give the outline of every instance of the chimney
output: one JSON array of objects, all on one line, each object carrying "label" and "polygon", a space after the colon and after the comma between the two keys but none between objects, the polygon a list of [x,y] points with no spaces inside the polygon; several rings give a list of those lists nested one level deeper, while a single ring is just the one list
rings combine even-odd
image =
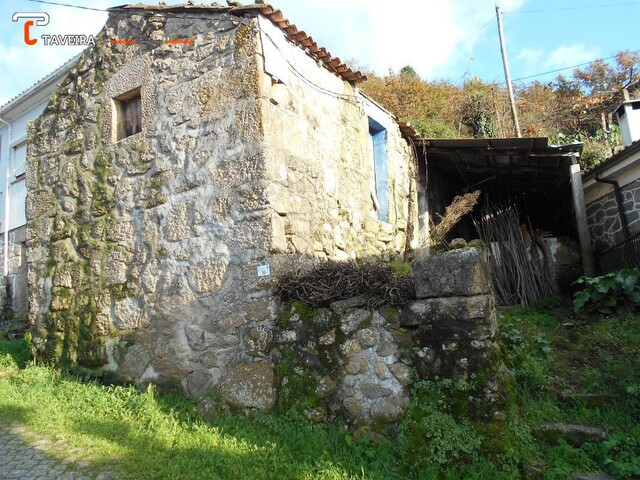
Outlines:
[{"label": "chimney", "polygon": [[615,111],[621,131],[623,145],[626,147],[630,145],[634,142],[640,140],[640,100],[631,100],[628,92],[625,88],[623,91],[624,100],[620,106]]}]

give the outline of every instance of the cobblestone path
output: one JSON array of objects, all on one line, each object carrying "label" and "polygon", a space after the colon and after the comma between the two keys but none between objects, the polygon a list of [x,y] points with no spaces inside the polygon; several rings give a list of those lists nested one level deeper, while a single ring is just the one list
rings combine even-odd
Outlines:
[{"label": "cobblestone path", "polygon": [[[22,427],[6,427],[0,426],[0,480],[105,480],[110,477],[106,473],[96,476],[87,476],[80,472],[80,467],[74,463],[81,462],[84,453],[81,448],[66,448],[64,441],[52,441],[42,438],[33,439],[26,434],[27,430]],[[65,452],[66,457],[61,460],[46,453],[52,450]]]}]

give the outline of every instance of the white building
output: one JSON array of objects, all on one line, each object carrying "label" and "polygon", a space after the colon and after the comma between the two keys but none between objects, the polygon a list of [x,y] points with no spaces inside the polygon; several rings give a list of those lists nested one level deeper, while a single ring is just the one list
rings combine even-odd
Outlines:
[{"label": "white building", "polygon": [[0,223],[2,270],[5,281],[0,287],[4,292],[3,298],[8,298],[11,306],[18,317],[25,316],[28,306],[26,279],[26,266],[23,247],[26,240],[26,218],[25,214],[26,186],[25,166],[27,151],[28,122],[34,120],[44,111],[51,97],[78,58],[75,57],[19,95],[0,107]]}]

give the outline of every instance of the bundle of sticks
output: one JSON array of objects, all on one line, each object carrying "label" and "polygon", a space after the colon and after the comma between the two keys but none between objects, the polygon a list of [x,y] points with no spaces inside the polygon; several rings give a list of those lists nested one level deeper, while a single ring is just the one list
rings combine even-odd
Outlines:
[{"label": "bundle of sticks", "polygon": [[513,206],[493,207],[487,204],[483,209],[481,218],[473,220],[479,236],[489,248],[489,253],[496,288],[501,304],[506,305],[531,305],[538,299],[553,295],[554,289],[552,277],[548,271],[548,263],[545,257],[545,247],[540,243],[540,238],[536,236],[529,225],[523,225],[520,220],[517,211]]}]

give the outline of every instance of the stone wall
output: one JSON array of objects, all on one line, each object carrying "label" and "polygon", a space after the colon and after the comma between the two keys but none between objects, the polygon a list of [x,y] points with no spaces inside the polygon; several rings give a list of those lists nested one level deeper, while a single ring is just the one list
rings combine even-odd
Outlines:
[{"label": "stone wall", "polygon": [[[186,15],[112,14],[93,49],[87,49],[39,119],[31,126],[27,171],[27,248],[30,314],[34,345],[41,356],[67,367],[79,367],[139,384],[150,382],[177,387],[195,396],[213,395],[243,408],[271,408],[275,401],[273,355],[255,347],[271,335],[281,305],[272,295],[273,279],[303,257],[357,258],[377,254],[394,256],[404,250],[409,214],[409,181],[393,180],[393,208],[395,225],[370,220],[369,173],[359,174],[368,140],[367,120],[348,100],[330,101],[296,86],[291,101],[301,113],[296,121],[284,125],[274,110],[266,110],[264,63],[257,20],[220,12],[201,14],[194,11]],[[123,139],[117,139],[118,99],[139,88],[142,108],[142,131]],[[408,153],[397,131],[390,138],[395,152]],[[390,156],[394,162],[405,165],[393,179],[405,174],[410,157]],[[286,132],[297,129],[329,133],[288,137]],[[194,44],[166,44],[164,39],[193,38]],[[327,171],[334,175],[335,189],[326,188]],[[136,45],[113,44],[110,39],[134,40]],[[332,76],[348,92],[353,87]],[[266,275],[258,275],[258,266],[267,267]]]},{"label": "stone wall", "polygon": [[[618,244],[624,240],[624,236],[615,195],[612,191],[587,205],[587,214],[592,244],[596,251],[605,250]],[[630,235],[640,233],[640,185],[635,181],[620,188],[623,202],[623,208]]]},{"label": "stone wall", "polygon": [[[4,277],[0,285],[0,309],[5,311],[4,317],[10,316],[12,320],[20,321],[27,318],[28,305],[27,271],[25,241],[26,239],[26,227],[19,227],[9,232],[9,246],[8,255],[9,259],[8,263],[9,271],[8,277]],[[4,265],[4,249],[2,244],[0,255],[0,265]],[[2,235],[0,235],[0,239],[3,240]]]},{"label": "stone wall", "polygon": [[[269,24],[265,24],[266,33],[262,35],[263,51],[268,51],[268,45],[277,45],[276,58],[287,70],[286,79],[277,79],[267,71],[261,79],[262,120],[268,140],[265,144],[266,177],[270,184],[266,191],[273,211],[273,231],[282,249],[290,253],[299,253],[320,258],[347,260],[378,256],[393,258],[404,252],[406,246],[413,241],[413,225],[417,225],[417,200],[413,159],[407,143],[401,136],[398,125],[389,114],[363,96],[356,87],[344,82],[326,70],[317,68],[315,61],[298,48],[286,41],[281,31]],[[373,152],[369,129],[369,117],[379,123],[386,131],[389,200],[387,221],[381,221],[372,201]]]},{"label": "stone wall", "polygon": [[399,311],[390,307],[371,311],[365,307],[366,299],[359,297],[333,303],[330,308],[312,310],[299,303],[289,303],[279,322],[274,339],[276,363],[276,392],[278,409],[285,410],[296,405],[312,420],[345,419],[365,434],[375,424],[378,428],[397,423],[409,406],[409,388],[412,382],[411,367],[412,363],[411,332],[399,326]]},{"label": "stone wall", "polygon": [[[228,381],[237,366],[254,360],[244,352],[242,337],[246,329],[273,321],[273,306],[268,283],[257,278],[256,266],[266,262],[271,244],[267,203],[263,179],[262,129],[257,92],[259,63],[255,21],[220,14],[200,20],[180,15],[144,17],[135,14],[123,17],[111,16],[95,47],[85,52],[45,111],[31,128],[27,175],[28,248],[31,319],[34,326],[34,342],[42,355],[67,366],[117,370],[117,376],[135,381],[178,384],[191,393],[201,393]],[[142,132],[118,141],[113,137],[116,109],[113,98],[140,87],[142,102]],[[194,38],[197,45],[165,45],[164,38]],[[137,45],[111,45],[109,39],[136,39]]]},{"label": "stone wall", "polygon": [[463,379],[471,384],[468,413],[475,419],[492,422],[504,421],[508,396],[506,385],[509,375],[504,365],[497,341],[498,326],[488,262],[483,251],[476,248],[466,248],[417,260],[413,264],[417,300],[401,310],[387,307],[372,311],[365,307],[366,299],[359,297],[332,303],[330,308],[311,309],[299,303],[289,303],[273,331],[256,332],[252,337],[255,347],[265,355],[270,351],[276,365],[275,385],[276,405],[282,411],[296,405],[310,418],[316,420],[343,418],[354,426],[357,433],[372,436],[391,432],[408,409],[412,385],[420,380]]},{"label": "stone wall", "polygon": [[501,421],[506,418],[505,409],[508,398],[506,383],[509,373],[505,367],[497,340],[498,328],[494,295],[489,264],[484,250],[477,248],[463,248],[438,255],[420,257],[412,264],[416,286],[416,301],[403,310],[400,321],[402,327],[415,329],[413,336],[413,346],[417,349],[416,370],[419,378],[444,378],[468,380],[473,387],[469,399],[471,416],[489,421]]}]

